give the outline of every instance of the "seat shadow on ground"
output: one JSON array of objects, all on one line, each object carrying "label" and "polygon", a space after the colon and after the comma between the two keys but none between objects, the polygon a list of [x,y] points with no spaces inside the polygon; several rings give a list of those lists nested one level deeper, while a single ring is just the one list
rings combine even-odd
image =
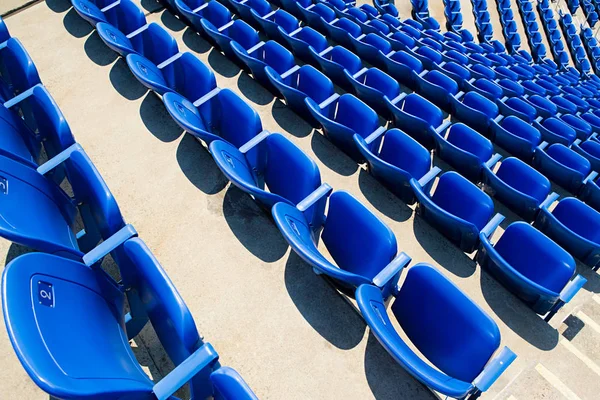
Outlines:
[{"label": "seat shadow on ground", "polygon": [[259,206],[250,196],[233,185],[230,185],[225,194],[223,201],[223,214],[229,227],[240,243],[252,254],[264,262],[270,263],[281,259],[287,251],[288,245],[273,221],[268,212]]},{"label": "seat shadow on ground", "polygon": [[246,73],[242,72],[239,76],[237,80],[237,86],[241,93],[247,98],[251,101],[259,105],[268,105],[274,98],[272,93],[257,82]]},{"label": "seat shadow on ground", "polygon": [[154,93],[149,91],[144,98],[140,106],[140,116],[146,128],[158,139],[163,142],[171,142],[176,140],[182,135],[183,131],[174,121],[169,114],[160,98]]},{"label": "seat shadow on ground", "polygon": [[428,389],[404,370],[380,344],[373,334],[369,332],[364,361],[364,367],[367,380],[371,391],[376,399],[381,400],[411,399],[412,400],[432,400],[437,399]]},{"label": "seat shadow on ground", "polygon": [[399,222],[403,222],[409,219],[412,215],[413,211],[408,205],[398,198],[388,190],[371,175],[368,172],[365,168],[360,168],[358,180],[360,190],[372,206],[388,217]]},{"label": "seat shadow on ground", "polygon": [[66,11],[73,6],[69,0],[46,0],[46,4],[48,8],[57,13],[62,13]]},{"label": "seat shadow on ground", "polygon": [[339,174],[345,176],[349,176],[355,173],[358,168],[358,164],[348,156],[345,154],[325,137],[317,131],[312,133],[311,143],[311,147],[316,157],[330,169]]},{"label": "seat shadow on ground", "polygon": [[222,191],[227,185],[229,181],[221,172],[208,151],[193,135],[185,133],[180,141],[176,153],[176,158],[180,168],[188,180],[197,188],[206,194],[213,195]]},{"label": "seat shadow on ground", "polygon": [[80,17],[74,8],[71,8],[65,15],[63,19],[63,24],[68,33],[77,38],[82,38],[90,34],[94,29],[87,21]]},{"label": "seat shadow on ground", "polygon": [[[274,119],[281,128],[292,135],[299,138],[305,137],[309,135],[313,132],[313,127],[302,118],[295,113],[280,100],[278,99],[273,102],[271,109],[271,112]],[[314,133],[318,135],[318,132]]]},{"label": "seat shadow on ground", "polygon": [[345,299],[324,279],[314,273],[312,267],[301,259],[295,252],[291,251],[286,264],[284,279],[288,294],[298,310],[311,327],[330,343],[340,349],[347,350],[356,347],[363,339],[366,327],[365,322]]}]

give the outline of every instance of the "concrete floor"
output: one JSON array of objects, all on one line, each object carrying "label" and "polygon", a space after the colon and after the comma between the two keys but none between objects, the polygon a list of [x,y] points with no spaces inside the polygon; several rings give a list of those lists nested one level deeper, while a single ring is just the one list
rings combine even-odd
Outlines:
[{"label": "concrete floor", "polygon": [[[140,85],[130,73],[125,62],[107,49],[92,28],[71,9],[69,0],[48,0],[6,18],[10,32],[24,44],[37,66],[43,81],[61,108],[76,137],[96,165],[118,201],[127,222],[133,224],[164,267],[194,315],[200,333],[220,352],[222,364],[236,368],[261,399],[430,399],[433,395],[406,373],[384,351],[349,304],[291,251],[270,218],[247,196],[228,184],[205,149],[172,122],[159,99]],[[459,251],[359,167],[210,45],[151,0],[141,0],[150,20],[164,25],[177,39],[181,50],[192,51],[216,72],[218,86],[235,90],[259,112],[265,129],[283,133],[318,162],[323,181],[355,195],[394,230],[401,250],[407,252],[415,262],[432,263],[477,302],[501,326],[502,342],[518,354],[518,359],[482,399],[598,399],[600,381],[600,277],[582,265],[577,268],[589,279],[585,289],[548,325]],[[41,399],[48,398],[29,379],[19,363],[2,328],[0,332],[0,391],[6,399]],[[136,342],[136,353],[156,381],[169,372],[170,366],[149,329]],[[7,262],[25,250],[0,239],[0,250]],[[442,1],[430,1],[431,13],[443,21]],[[473,25],[471,9],[463,7],[465,26]],[[513,221],[516,217],[498,203],[497,210]],[[399,6],[402,16],[409,17],[410,5]],[[493,17],[495,6],[491,0],[488,5]]]}]

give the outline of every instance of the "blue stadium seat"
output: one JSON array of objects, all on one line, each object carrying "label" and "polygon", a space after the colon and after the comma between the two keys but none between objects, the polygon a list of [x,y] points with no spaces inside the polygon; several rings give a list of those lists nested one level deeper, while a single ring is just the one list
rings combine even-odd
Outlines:
[{"label": "blue stadium seat", "polygon": [[324,73],[336,84],[346,91],[352,91],[353,87],[348,78],[349,75],[353,75],[361,71],[363,67],[361,59],[356,55],[342,46],[333,46],[335,47],[330,47],[315,58],[317,64]]},{"label": "blue stadium seat", "polygon": [[574,129],[561,120],[553,117],[545,119],[539,117],[534,121],[533,126],[540,132],[543,141],[550,143],[561,143],[569,147],[577,137]]},{"label": "blue stadium seat", "polygon": [[[189,382],[192,397],[198,398],[213,397],[227,399],[257,399],[248,386],[234,370],[220,367],[217,354],[210,344],[203,342],[198,333],[192,316],[173,284],[143,241],[135,237],[135,230],[128,225],[84,256],[84,262],[66,259],[49,254],[33,253],[16,258],[4,270],[2,281],[3,311],[12,345],[23,366],[34,382],[47,393],[58,398],[143,398],[149,396],[159,399],[175,399],[172,395],[182,386]],[[134,338],[149,321],[162,346],[176,367],[172,372],[155,384],[145,374],[137,360],[128,340]],[[112,251],[123,255],[118,264],[122,280],[119,284],[94,263]],[[130,313],[123,313],[126,300]]]},{"label": "blue stadium seat", "polygon": [[600,267],[600,213],[578,199],[572,197],[564,198],[557,203],[553,210],[549,208],[557,197],[548,201],[543,205],[534,225],[539,230],[555,241],[577,259],[596,270]]},{"label": "blue stadium seat", "polygon": [[138,30],[127,35],[111,25],[106,23],[100,22],[96,26],[99,36],[109,48],[125,58],[132,53],[141,55],[155,64],[159,65],[179,52],[176,40],[163,28],[158,23],[152,23],[145,25]]},{"label": "blue stadium seat", "polygon": [[384,65],[384,70],[391,76],[399,82],[411,89],[416,90],[416,76],[424,71],[424,67],[421,61],[412,55],[404,51],[398,51],[384,58],[382,61]]},{"label": "blue stadium seat", "polygon": [[591,165],[591,169],[594,171],[600,171],[600,142],[593,140],[587,140],[582,142],[578,139],[571,145],[571,149],[578,153],[588,160]]},{"label": "blue stadium seat", "polygon": [[209,68],[194,55],[188,52],[181,52],[157,65],[139,54],[133,53],[128,55],[126,59],[128,65],[132,73],[143,85],[152,90],[161,96],[170,91],[178,93],[192,102],[197,100],[212,90],[216,88],[216,80],[214,74],[210,68]]},{"label": "blue stadium seat", "polygon": [[202,18],[211,22],[215,26],[220,27],[229,22],[232,18],[231,12],[224,5],[217,1],[211,0],[207,1],[203,0],[174,0],[176,8],[185,21],[199,33],[203,33],[204,29],[201,23]]},{"label": "blue stadium seat", "polygon": [[[2,221],[0,225],[0,235],[6,239],[33,249],[74,259],[79,259],[101,241],[109,238],[125,225],[116,202],[102,178],[82,148],[75,143],[36,169],[0,155],[0,170],[2,174],[2,188],[4,195],[4,200],[0,206]],[[52,180],[51,172],[57,168],[64,168],[67,180],[72,189],[73,199],[59,185]],[[78,224],[78,216],[83,222],[83,230]]]},{"label": "blue stadium seat", "polygon": [[261,42],[249,50],[249,52],[236,42],[231,42],[231,47],[238,57],[247,67],[255,80],[273,93],[277,93],[277,89],[272,85],[265,71],[266,68],[269,67],[278,74],[282,74],[296,65],[294,57],[292,53],[280,44],[273,40],[265,42]]},{"label": "blue stadium seat", "polygon": [[493,216],[494,204],[491,198],[468,180],[455,172],[447,172],[441,175],[433,194],[425,189],[435,177],[439,171],[433,171],[418,181],[410,180],[419,205],[418,214],[443,234],[463,251],[469,253],[476,249],[479,242],[479,233]]},{"label": "blue stadium seat", "polygon": [[267,65],[265,72],[270,82],[278,91],[285,100],[288,107],[315,127],[319,126],[318,121],[313,117],[306,104],[305,99],[309,98],[317,104],[321,103],[334,95],[334,86],[329,78],[310,65],[295,66],[282,74],[278,73]]},{"label": "blue stadium seat", "polygon": [[310,27],[304,26],[288,33],[280,27],[279,32],[285,41],[292,50],[295,55],[302,60],[313,65],[317,65],[316,55],[326,50],[329,46],[326,37]]},{"label": "blue stadium seat", "polygon": [[184,130],[209,145],[213,140],[223,140],[236,147],[240,147],[262,131],[262,126],[260,118],[255,110],[231,90],[216,88],[211,91],[193,103],[178,94],[172,92],[166,93],[163,97],[163,102],[167,110],[175,122]]},{"label": "blue stadium seat", "polygon": [[[386,130],[380,124],[378,114],[363,102],[351,94],[343,94],[342,96],[334,95],[323,102],[318,104],[308,97],[305,101],[308,109],[314,118],[319,122],[322,127],[323,134],[335,145],[343,151],[354,160],[359,162],[363,160],[362,156],[353,139],[355,133],[364,138],[379,130]],[[379,145],[380,140],[377,140],[370,145],[372,149]]]},{"label": "blue stadium seat", "polygon": [[542,137],[539,131],[529,123],[515,116],[511,116],[505,117],[501,115],[491,122],[491,129],[490,129],[492,140],[510,153],[526,162],[530,162],[536,148],[542,141]]},{"label": "blue stadium seat", "polygon": [[40,83],[41,81],[36,67],[29,55],[18,39],[13,38],[9,38],[5,41],[0,43],[0,101],[4,102]]},{"label": "blue stadium seat", "polygon": [[[429,172],[432,160],[430,152],[410,136],[398,129],[394,128],[386,131],[382,130],[365,138],[355,134],[354,139],[356,145],[366,161],[370,174],[378,180],[405,203],[412,204],[416,201],[414,193],[410,184],[411,179],[420,179]],[[381,146],[371,147],[372,143],[381,137],[382,142]]]},{"label": "blue stadium seat", "polygon": [[583,286],[588,281],[580,275],[576,276],[576,267],[574,258],[557,244],[545,235],[530,225],[521,221],[515,222],[508,226],[499,239],[493,244],[491,240],[492,235],[500,221],[495,221],[488,225],[480,235],[480,247],[476,257],[479,264],[491,274],[508,289],[530,306],[537,314],[546,315],[544,320],[549,321],[563,305],[569,302]]},{"label": "blue stadium seat", "polygon": [[377,68],[365,68],[352,75],[345,69],[346,78],[351,84],[353,88],[353,92],[362,100],[379,114],[385,117],[392,117],[386,104],[391,100],[396,98],[402,93],[399,85],[396,80],[384,72]]},{"label": "blue stadium seat", "polygon": [[[371,285],[361,285],[356,292],[358,306],[371,331],[382,345],[399,364],[408,373],[428,387],[444,396],[455,398],[476,398],[488,389],[514,360],[517,356],[506,347],[495,355],[500,345],[500,332],[497,325],[481,308],[440,272],[426,264],[418,264],[409,269],[402,286],[394,291],[394,299],[390,309],[399,326],[410,341],[410,345],[397,332],[386,309],[385,300],[379,289]],[[416,347],[420,355],[412,350],[411,345]],[[411,312],[417,308],[420,312]]]},{"label": "blue stadium seat", "polygon": [[[258,203],[269,211],[274,204],[281,202],[288,204],[294,207],[321,185],[320,173],[316,164],[301,150],[281,134],[265,132],[238,148],[220,140],[213,141],[210,146],[210,151],[217,165],[228,179],[236,186],[253,197]],[[305,216],[311,224],[319,224],[322,217],[316,210],[312,209],[306,211]]]},{"label": "blue stadium seat", "polygon": [[[397,242],[394,233],[377,217],[348,192],[338,191],[331,194],[332,188],[325,184],[296,206],[285,203],[278,203],[271,209],[275,222],[282,234],[293,250],[319,274],[323,274],[334,282],[339,289],[352,296],[356,287],[362,284],[373,284],[378,287],[384,298],[388,298],[396,285],[403,267],[411,260],[405,253],[397,254]],[[327,215],[323,215],[321,223],[315,226],[306,218],[306,211],[313,207],[322,214],[328,199]],[[335,263],[327,260],[316,247],[320,239]]]},{"label": "blue stadium seat", "polygon": [[208,19],[202,18],[201,23],[207,35],[212,38],[224,54],[234,62],[237,58],[236,53],[232,50],[231,43],[237,43],[247,51],[251,49],[260,42],[258,32],[247,23],[242,20],[232,20],[222,26],[213,25]]},{"label": "blue stadium seat", "polygon": [[87,21],[94,27],[100,22],[107,23],[112,25],[126,35],[127,35],[146,25],[146,19],[142,10],[130,0],[122,0],[119,2],[112,0],[70,0],[75,10],[83,19]]},{"label": "blue stadium seat", "polygon": [[455,101],[453,101],[452,107],[453,111],[452,115],[480,133],[485,136],[490,136],[489,132],[491,123],[499,114],[498,105],[480,94],[475,92],[469,92],[462,96],[457,96]]},{"label": "blue stadium seat", "polygon": [[536,149],[534,155],[532,165],[547,177],[570,192],[576,194],[580,189],[584,180],[592,172],[590,163],[587,159],[561,143],[555,143],[548,146],[548,142],[542,142]]},{"label": "blue stadium seat", "polygon": [[430,71],[425,71],[420,74],[415,76],[417,89],[420,94],[428,100],[448,113],[451,112],[452,98],[456,96],[459,92],[459,85],[455,80],[449,77],[438,70],[434,70]]},{"label": "blue stadium seat", "polygon": [[300,21],[283,9],[278,9],[261,17],[255,10],[251,10],[252,15],[256,21],[262,28],[262,30],[266,33],[268,37],[281,43],[285,42],[284,38],[281,31],[288,33],[292,32],[299,28]]}]

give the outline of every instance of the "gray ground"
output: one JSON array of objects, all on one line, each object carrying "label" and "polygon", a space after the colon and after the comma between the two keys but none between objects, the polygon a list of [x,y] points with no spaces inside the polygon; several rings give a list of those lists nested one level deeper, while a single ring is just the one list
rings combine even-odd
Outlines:
[{"label": "gray ground", "polygon": [[[164,267],[192,311],[199,330],[221,355],[222,363],[237,368],[260,398],[267,399],[399,399],[428,399],[433,396],[393,362],[349,305],[290,250],[271,220],[251,199],[227,183],[206,151],[188,135],[184,135],[170,119],[160,100],[140,86],[130,73],[125,63],[103,45],[97,34],[71,9],[68,0],[48,0],[5,19],[13,36],[20,39],[33,58],[46,85],[61,108],[76,137],[89,154],[116,197],[128,222],[134,225]],[[237,91],[260,112],[264,128],[284,134],[317,161],[324,181],[354,194],[395,230],[400,249],[412,256],[414,261],[432,263],[486,310],[500,326],[503,342],[520,357],[482,399],[597,399],[600,388],[600,325],[600,296],[600,278],[583,265],[578,268],[590,281],[583,292],[548,325],[418,217],[360,168],[210,45],[151,0],[141,0],[150,20],[164,24],[179,41],[180,49],[192,51],[215,70],[219,86]],[[4,329],[0,329],[0,359],[4,360],[0,373],[0,397],[10,399],[42,399],[46,397],[29,379],[13,353]],[[153,378],[158,380],[171,368],[148,330],[136,342],[136,353]],[[0,248],[8,262],[23,250],[2,240]],[[443,23],[442,0],[430,1],[431,12]],[[474,26],[469,2],[462,1],[466,28]],[[409,16],[409,1],[399,5],[402,15]],[[516,217],[497,204],[497,209],[514,221]],[[492,0],[488,4],[493,19],[498,17]],[[495,37],[502,39],[495,20]],[[2,1],[0,12],[11,2]]]}]

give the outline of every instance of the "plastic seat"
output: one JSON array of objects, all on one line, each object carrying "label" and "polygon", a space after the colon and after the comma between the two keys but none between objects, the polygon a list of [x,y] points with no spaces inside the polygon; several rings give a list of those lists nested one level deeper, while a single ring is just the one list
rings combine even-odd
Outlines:
[{"label": "plastic seat", "polygon": [[388,14],[394,17],[398,17],[399,13],[395,5],[393,0],[373,0],[373,3],[375,7],[379,12],[381,15]]},{"label": "plastic seat", "polygon": [[179,52],[176,40],[162,27],[156,23],[151,23],[143,27],[129,35],[123,33],[108,23],[99,22],[96,27],[99,36],[108,47],[123,57],[133,53],[141,55],[156,65],[158,65],[170,58]]},{"label": "plastic seat", "polygon": [[144,57],[134,53],[127,56],[127,63],[134,76],[145,86],[154,91],[161,96],[170,91],[176,92],[192,102],[197,100],[212,90],[216,88],[216,81],[213,71],[192,54],[187,52],[177,54],[159,65],[156,65]]},{"label": "plastic seat", "polygon": [[0,42],[0,101],[4,102],[27,90],[36,85],[41,83],[36,66],[18,39],[12,38],[8,38],[6,41]]},{"label": "plastic seat", "polygon": [[452,115],[464,123],[485,136],[489,136],[489,131],[492,120],[497,117],[499,112],[498,107],[495,103],[486,98],[480,94],[475,92],[469,92],[462,96],[457,96],[455,101],[453,101],[452,107],[453,111]]},{"label": "plastic seat", "polygon": [[581,140],[586,140],[592,133],[592,126],[586,121],[576,115],[566,114],[559,117],[562,121],[566,123],[576,131],[577,137]]},{"label": "plastic seat", "polygon": [[314,3],[305,8],[301,5],[298,7],[302,20],[312,27],[318,31],[323,33],[327,33],[325,26],[329,23],[336,19],[336,14],[334,10],[324,3]]},{"label": "plastic seat", "polygon": [[534,121],[533,125],[540,133],[543,141],[550,143],[560,143],[566,146],[570,146],[577,137],[575,130],[570,126],[561,120],[553,117],[552,118],[542,119],[541,117]]},{"label": "plastic seat", "polygon": [[213,141],[218,139],[230,143],[236,147],[240,147],[262,131],[262,126],[260,118],[255,110],[231,90],[217,88],[193,103],[181,96],[172,92],[166,93],[163,97],[163,102],[167,110],[175,122],[184,130],[209,145]]},{"label": "plastic seat", "polygon": [[463,86],[466,91],[474,91],[480,94],[490,100],[495,102],[500,98],[504,97],[505,93],[505,88],[494,82],[486,78],[481,78],[471,81],[467,81],[463,82]]},{"label": "plastic seat", "polygon": [[222,26],[218,27],[212,24],[209,20],[202,18],[201,23],[207,35],[212,38],[227,57],[234,61],[237,59],[236,53],[232,50],[231,43],[237,43],[247,51],[251,49],[260,42],[258,32],[247,23],[241,20],[233,20]]},{"label": "plastic seat", "polygon": [[[211,345],[201,340],[190,312],[164,271],[145,244],[138,238],[131,238],[136,232],[128,226],[113,237],[120,253],[124,256],[118,264],[123,280],[118,284],[99,268],[90,266],[98,257],[106,255],[111,249],[101,245],[86,255],[84,263],[47,254],[33,253],[16,258],[4,270],[2,283],[3,309],[11,343],[21,363],[34,382],[47,393],[58,398],[91,398],[116,399],[125,397],[138,398],[176,399],[170,395],[189,381],[191,394],[197,398],[212,396],[225,399],[242,399],[255,400],[256,396],[238,374],[230,368],[220,368],[217,354]],[[162,346],[176,367],[172,372],[155,384],[147,376],[138,362],[129,343],[149,321],[152,325]],[[122,311],[126,300],[131,311],[126,314]]]},{"label": "plastic seat", "polygon": [[595,174],[590,174],[584,181],[584,183],[577,197],[593,208],[597,211],[600,211],[600,184],[598,181],[598,176]]},{"label": "plastic seat", "polygon": [[463,176],[474,182],[478,182],[481,178],[483,166],[493,155],[493,146],[490,140],[486,138],[462,123],[452,124],[446,132],[441,132],[435,136],[436,142],[436,155],[453,167],[458,172]]},{"label": "plastic seat", "polygon": [[[36,250],[74,259],[79,259],[102,239],[106,240],[125,225],[115,200],[96,169],[79,144],[74,144],[36,169],[0,155],[0,167],[4,200],[0,206],[1,221],[0,226],[0,235],[6,239]],[[56,183],[52,180],[51,172],[57,168],[65,168],[68,183],[72,187],[73,199]],[[78,231],[77,218],[80,215],[85,230]]]},{"label": "plastic seat", "polygon": [[587,159],[564,145],[559,143],[555,143],[549,146],[547,142],[542,142],[535,151],[532,165],[547,177],[556,183],[572,193],[578,193],[584,181],[591,171],[591,164]]},{"label": "plastic seat", "polygon": [[599,134],[600,132],[600,117],[599,117],[592,113],[588,112],[589,113],[580,114],[579,117],[587,123],[591,128],[593,133]]},{"label": "plastic seat", "polygon": [[336,84],[347,91],[352,91],[353,87],[348,78],[349,75],[353,75],[357,73],[363,68],[361,59],[356,55],[342,46],[336,46],[330,48],[316,57],[316,61],[321,70]]},{"label": "plastic seat", "polygon": [[266,67],[265,72],[271,83],[283,97],[286,103],[293,111],[306,120],[314,127],[320,126],[318,121],[313,118],[304,100],[308,98],[319,104],[334,95],[334,86],[330,79],[313,67],[309,65],[303,66],[295,66],[282,74],[278,73],[270,67]]},{"label": "plastic seat", "polygon": [[[0,129],[2,133],[0,137],[0,155],[11,158],[32,168],[36,168],[47,158],[52,158],[75,143],[72,132],[61,111],[44,86],[38,84],[10,100],[0,107]],[[58,183],[64,178],[64,172],[61,166],[48,174]]]},{"label": "plastic seat", "polygon": [[524,100],[519,98],[505,98],[497,102],[499,108],[499,112],[505,116],[515,116],[523,120],[528,123],[533,122],[537,117],[537,113],[536,108]]},{"label": "plastic seat", "polygon": [[491,224],[481,233],[480,238],[481,245],[476,257],[477,262],[509,290],[531,307],[536,314],[546,315],[545,320],[549,321],[563,305],[569,302],[583,286],[588,281],[580,275],[576,276],[576,266],[573,257],[557,244],[545,235],[527,223],[519,221],[510,224],[494,245],[491,241],[491,237],[498,224]]},{"label": "plastic seat", "polygon": [[266,33],[268,37],[281,43],[285,43],[285,40],[279,28],[284,32],[290,33],[299,28],[299,22],[297,18],[282,9],[278,9],[273,12],[267,14],[261,17],[256,11],[251,10],[252,15],[256,21],[262,28],[262,30]]},{"label": "plastic seat", "polygon": [[408,95],[401,95],[397,98],[391,101],[387,101],[388,107],[393,117],[394,125],[410,135],[427,148],[432,149],[435,144],[435,138],[436,132],[446,129],[447,125],[443,124],[444,117],[442,111],[430,102],[414,92]]},{"label": "plastic seat", "polygon": [[228,0],[228,2],[236,11],[239,16],[245,21],[254,26],[260,26],[253,15],[252,11],[254,11],[258,16],[262,17],[272,12],[271,5],[268,1],[264,0],[249,0],[245,1],[233,0]]},{"label": "plastic seat", "polygon": [[398,51],[383,59],[384,69],[387,73],[399,82],[411,89],[416,90],[416,76],[425,70],[421,61],[415,57],[404,51]]},{"label": "plastic seat", "polygon": [[549,208],[552,202],[546,202],[533,225],[555,241],[577,259],[596,270],[600,267],[600,213],[576,198],[569,197],[560,200],[551,212]]},{"label": "plastic seat", "polygon": [[557,107],[557,111],[562,114],[575,114],[577,111],[577,105],[561,96],[557,95],[558,96],[553,96],[549,98]]},{"label": "plastic seat", "polygon": [[[219,140],[213,141],[210,146],[210,151],[214,158],[217,165],[228,179],[236,186],[253,197],[262,206],[269,210],[275,204],[281,202],[288,204],[294,207],[321,185],[320,173],[316,164],[301,150],[282,135],[276,133],[270,134],[266,131],[261,137],[256,137],[238,149],[230,144]],[[318,223],[317,219],[322,218],[317,211],[311,210],[306,212],[307,219],[311,224]]]},{"label": "plastic seat", "polygon": [[[434,268],[426,264],[417,264],[408,270],[406,278],[401,287],[394,292],[394,299],[390,310],[401,329],[422,356],[416,354],[396,330],[386,310],[385,299],[377,288],[370,285],[361,285],[356,292],[357,303],[362,314],[374,335],[391,356],[412,376],[433,390],[449,397],[458,398],[478,397],[480,393],[486,391],[512,362],[517,357],[507,347],[493,357],[500,345],[500,333],[496,323],[455,285]],[[410,312],[418,308],[421,312]]]},{"label": "plastic seat", "polygon": [[411,184],[419,204],[418,211],[419,215],[444,235],[464,252],[471,253],[476,249],[479,241],[479,233],[492,217],[494,210],[494,205],[491,198],[472,183],[457,173],[452,171],[441,174],[433,195],[424,189],[435,177],[436,173],[429,174],[418,181],[412,179]]},{"label": "plastic seat", "polygon": [[200,20],[205,19],[211,22],[215,26],[220,27],[232,20],[232,14],[224,5],[217,1],[211,0],[174,0],[176,8],[182,17],[199,33],[203,33],[204,29]]},{"label": "plastic seat", "polygon": [[350,40],[350,36],[354,37],[358,37],[362,34],[362,30],[359,25],[347,18],[339,18],[328,23],[323,26],[326,36],[331,38],[342,46],[346,48],[351,48],[352,44]]},{"label": "plastic seat", "polygon": [[530,124],[514,116],[503,117],[499,115],[491,124],[491,130],[492,140],[497,144],[512,154],[525,161],[530,163],[536,147],[542,142],[541,135],[537,129]]},{"label": "plastic seat", "polygon": [[297,57],[306,62],[314,65],[318,65],[316,59],[318,54],[322,52],[329,47],[327,40],[322,34],[311,28],[304,26],[290,33],[285,32],[283,29],[279,28],[280,33],[289,47]]},{"label": "plastic seat", "polygon": [[[317,274],[323,274],[334,282],[339,289],[352,296],[357,286],[367,283],[377,285],[384,298],[389,297],[398,280],[402,269],[411,259],[403,253],[397,254],[397,243],[395,235],[384,223],[348,192],[338,191],[330,195],[332,189],[325,184],[295,207],[286,203],[278,203],[271,209],[275,222],[285,239],[299,256],[312,267]],[[321,224],[312,226],[306,216],[306,211],[314,206],[322,216]],[[329,262],[318,249],[317,244],[320,238],[334,262]],[[323,210],[328,199],[328,214],[323,216]]]},{"label": "plastic seat", "polygon": [[126,35],[146,25],[146,19],[142,10],[130,0],[122,0],[118,3],[114,0],[70,0],[77,14],[93,26],[94,28],[98,22],[109,23]]},{"label": "plastic seat", "polygon": [[[308,109],[314,118],[319,122],[322,127],[323,134],[335,145],[343,151],[355,161],[360,162],[364,159],[355,144],[353,137],[356,133],[363,138],[367,137],[377,130],[386,130],[380,125],[377,113],[356,97],[350,94],[345,94],[341,96],[332,96],[324,102],[318,104],[310,98],[305,99]],[[380,141],[376,141],[371,144],[371,149],[379,145]]]},{"label": "plastic seat", "polygon": [[307,7],[312,4],[312,0],[281,0],[281,7],[287,11],[291,14],[298,18],[302,18],[302,15],[300,11],[300,7]]},{"label": "plastic seat", "polygon": [[364,34],[356,38],[350,36],[350,40],[352,43],[353,48],[356,54],[364,60],[372,65],[380,68],[384,68],[384,62],[383,60],[386,56],[386,54],[391,53],[392,49],[390,42],[377,34],[373,33]]},{"label": "plastic seat", "polygon": [[[386,131],[382,130],[365,138],[358,135],[353,136],[355,143],[367,163],[370,174],[378,180],[389,190],[407,204],[414,204],[415,198],[412,188],[409,183],[411,179],[419,179],[429,172],[431,163],[431,156],[429,151],[410,136],[398,129],[394,128]],[[380,146],[371,147],[373,142],[381,138],[382,142]]]},{"label": "plastic seat", "polygon": [[401,89],[397,81],[377,68],[365,68],[353,75],[345,69],[346,78],[352,85],[356,95],[379,114],[385,117],[392,117],[386,103],[398,97],[401,93]]},{"label": "plastic seat", "polygon": [[592,171],[600,171],[600,142],[593,140],[588,140],[581,142],[578,140],[572,144],[571,149],[578,153],[587,159],[590,162]]},{"label": "plastic seat", "polygon": [[459,87],[458,83],[438,70],[433,70],[428,72],[424,72],[416,76],[417,91],[424,97],[440,108],[447,112],[451,112],[451,106],[452,102],[451,98],[459,93]]},{"label": "plastic seat", "polygon": [[543,175],[522,161],[514,157],[510,157],[503,160],[495,173],[494,168],[500,158],[495,158],[484,164],[483,171],[483,178],[484,188],[487,192],[524,219],[528,221],[533,221],[539,210],[541,204],[549,196],[551,188],[550,181]]},{"label": "plastic seat", "polygon": [[251,48],[249,52],[236,42],[231,42],[231,48],[242,62],[249,70],[255,80],[273,93],[277,93],[277,89],[271,83],[265,71],[265,67],[271,67],[277,74],[282,74],[291,68],[296,65],[293,54],[288,50],[277,42],[271,40],[266,42],[262,42]]},{"label": "plastic seat", "polygon": [[1,17],[0,18],[0,43],[5,41],[9,39],[11,36],[7,27],[5,23]]}]

